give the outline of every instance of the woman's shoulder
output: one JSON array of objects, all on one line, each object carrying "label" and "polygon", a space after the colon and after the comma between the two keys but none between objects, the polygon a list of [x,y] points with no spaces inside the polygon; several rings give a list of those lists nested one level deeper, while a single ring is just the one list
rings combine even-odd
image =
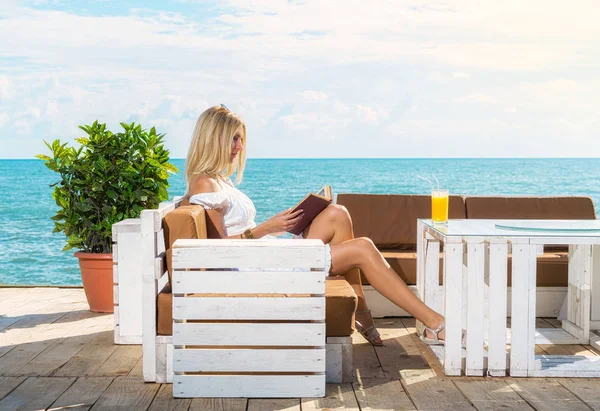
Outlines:
[{"label": "woman's shoulder", "polygon": [[202,174],[198,174],[191,179],[189,183],[189,195],[192,196],[198,194],[205,193],[218,192],[222,189],[215,178]]}]

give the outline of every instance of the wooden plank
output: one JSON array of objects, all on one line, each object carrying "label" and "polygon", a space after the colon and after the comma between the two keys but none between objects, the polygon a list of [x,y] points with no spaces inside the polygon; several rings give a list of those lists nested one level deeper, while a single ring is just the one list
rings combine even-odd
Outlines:
[{"label": "wooden plank", "polygon": [[579,344],[579,338],[573,336],[566,331],[560,328],[537,328],[535,332],[535,343],[541,345],[564,344]]},{"label": "wooden plank", "polygon": [[128,375],[138,361],[142,356],[142,346],[118,346],[109,358],[94,372],[93,376],[111,376]]},{"label": "wooden plank", "polygon": [[144,410],[148,408],[160,387],[160,384],[146,384],[138,378],[124,377],[117,377],[101,396],[92,408],[93,411],[108,410],[114,411],[119,410],[127,411],[132,410]]},{"label": "wooden plank", "polygon": [[363,378],[385,378],[382,367],[373,346],[364,339],[359,333],[355,332],[351,336],[353,344],[352,356],[353,356],[352,364],[354,376],[354,380],[359,380]]},{"label": "wooden plank", "polygon": [[591,267],[592,271],[591,276],[591,321],[600,321],[600,245],[592,245],[592,263]]},{"label": "wooden plank", "polygon": [[478,410],[533,410],[504,380],[474,380],[459,380],[453,381],[458,388]]},{"label": "wooden plank", "polygon": [[96,337],[54,373],[55,376],[88,376],[93,374],[113,353],[118,348],[113,343],[113,333],[110,331],[99,332]]},{"label": "wooden plank", "polygon": [[266,346],[325,346],[325,323],[291,323],[287,324],[251,323],[173,323],[173,345],[226,345],[230,346],[243,345]]},{"label": "wooden plank", "polygon": [[115,292],[116,304],[119,305],[118,317],[119,331],[119,337],[138,337],[141,344],[142,328],[142,253],[140,249],[141,237],[141,219],[136,219],[137,226],[135,232],[121,232],[118,236],[118,248],[119,252],[118,261],[118,268],[119,276]]},{"label": "wooden plank", "polygon": [[49,376],[68,361],[86,345],[94,339],[98,332],[110,330],[110,316],[104,316],[89,312],[89,317],[72,323],[73,328],[62,337],[54,342],[38,355],[17,371],[18,374],[32,376]]},{"label": "wooden plank", "polygon": [[598,392],[600,392],[600,380],[596,379],[579,379],[561,378],[556,381],[562,385],[590,407],[594,410],[600,410],[600,396],[598,396]]},{"label": "wooden plank", "polygon": [[0,401],[0,410],[29,410],[46,409],[72,385],[76,378],[30,377],[7,395]]},{"label": "wooden plank", "polygon": [[302,411],[338,410],[353,411],[359,411],[359,406],[351,383],[345,384],[327,384],[325,397],[321,398],[305,398],[301,399],[301,407]]},{"label": "wooden plank", "polygon": [[253,297],[227,298],[177,297],[173,297],[173,320],[290,320],[325,321],[325,296],[320,297],[284,297],[262,298]]},{"label": "wooden plank", "polygon": [[76,410],[80,411],[89,410],[100,397],[111,383],[114,379],[110,378],[97,377],[91,378],[81,377],[70,387],[52,404],[51,409],[55,410],[62,409]]},{"label": "wooden plank", "polygon": [[183,399],[173,398],[172,393],[172,384],[162,384],[148,411],[187,411],[190,407],[192,399]]},{"label": "wooden plank", "polygon": [[417,220],[416,245],[417,250],[416,257],[416,279],[417,293],[421,301],[425,301],[425,292],[424,288],[425,280],[425,249],[426,245],[425,234],[425,225],[421,221]]},{"label": "wooden plank", "polygon": [[[92,315],[89,311],[83,309],[84,305],[81,303],[72,304],[68,303],[57,304],[56,310],[60,312],[60,318],[53,322],[39,327],[34,332],[29,338],[23,341],[19,341],[20,344],[0,358],[0,374],[16,376],[28,374],[19,371],[29,362],[42,352],[52,345],[71,330],[75,328]],[[77,311],[62,311],[60,310],[75,309]]]},{"label": "wooden plank", "polygon": [[4,398],[8,394],[22,383],[25,379],[25,377],[0,377],[0,399]]},{"label": "wooden plank", "polygon": [[[73,310],[73,303],[77,303],[76,299],[71,303],[61,303],[61,299],[67,299],[68,302],[72,297],[77,297],[77,294],[83,294],[83,290],[59,290],[65,292],[56,292],[51,294],[51,298],[38,301],[34,300],[28,300],[29,303],[7,315],[13,316],[19,319],[8,325],[0,334],[0,357],[24,341],[28,341],[36,338],[41,329],[56,321],[67,313]],[[30,297],[24,296],[24,300]]]},{"label": "wooden plank", "polygon": [[539,411],[576,410],[589,410],[588,406],[580,400],[572,393],[555,380],[543,379],[518,379],[509,379],[508,382],[513,389],[526,401],[534,408]]},{"label": "wooden plank", "polygon": [[442,312],[443,307],[437,297],[439,292],[440,285],[439,283],[440,245],[439,241],[431,240],[426,241],[425,274],[424,285],[424,290],[425,304],[427,305],[437,312]]},{"label": "wooden plank", "polygon": [[191,403],[189,410],[192,411],[246,411],[248,399],[243,398],[194,398]]},{"label": "wooden plank", "polygon": [[241,293],[245,294],[256,293],[308,294],[325,294],[325,273],[320,271],[304,272],[252,272],[230,271],[183,271],[175,270],[173,276],[173,293],[217,293],[232,294]]},{"label": "wooden plank", "polygon": [[474,237],[469,237],[467,247],[467,293],[466,297],[467,301],[467,329],[466,342],[467,352],[465,374],[472,376],[483,376],[483,363],[484,351],[483,347],[484,337],[484,246],[482,238]]},{"label": "wooden plank", "polygon": [[154,275],[154,259],[157,255],[156,236],[156,232],[160,230],[162,220],[159,214],[160,211],[148,210],[142,210],[141,215],[142,224],[141,231],[141,256],[142,260],[141,264],[142,270],[142,313],[143,347],[143,373],[144,381],[156,381],[156,372],[157,368],[156,361],[156,302],[158,291],[158,285]]},{"label": "wooden plank", "polygon": [[365,411],[386,410],[415,410],[417,409],[404,390],[401,383],[397,380],[363,379],[362,381],[353,383],[356,397],[361,410]]},{"label": "wooden plank", "polygon": [[258,399],[254,398],[248,400],[248,406],[247,410],[250,411],[280,410],[291,411],[301,411],[300,403],[300,399]]},{"label": "wooden plank", "polygon": [[402,378],[415,375],[418,371],[431,371],[427,362],[423,357],[413,338],[414,330],[408,330],[404,325],[402,319],[396,318],[387,318],[383,319],[376,319],[375,324],[382,336],[385,345],[381,347],[374,347],[385,377],[392,379]]},{"label": "wooden plank", "polygon": [[577,288],[574,282],[577,277],[577,271],[580,267],[581,249],[575,245],[571,244],[569,246],[568,282],[567,305],[567,320],[575,324],[575,319],[577,315],[578,306],[577,301]]},{"label": "wooden plank", "polygon": [[421,381],[410,384],[403,383],[404,389],[408,394],[417,408],[427,410],[472,410],[473,408],[469,402],[452,382],[449,378],[432,378],[430,379]]},{"label": "wooden plank", "polygon": [[136,377],[143,378],[143,358],[140,358],[129,373],[130,374],[126,374],[130,377]]},{"label": "wooden plank", "polygon": [[174,375],[173,382],[173,397],[257,397],[261,398],[302,397],[319,397],[325,395],[325,374],[319,375],[279,375],[275,376],[263,375]]},{"label": "wooden plank", "polygon": [[536,366],[535,370],[531,372],[531,376],[540,377],[600,377],[600,356],[589,357],[568,355],[538,355],[536,358]]},{"label": "wooden plank", "polygon": [[462,270],[463,264],[463,243],[445,243],[445,250],[444,271],[445,299],[445,307],[444,307],[446,330],[444,369],[445,375],[461,375],[462,367],[462,320],[463,286]]},{"label": "wooden plank", "polygon": [[489,247],[490,274],[489,283],[490,292],[489,301],[489,328],[488,351],[488,374],[492,376],[506,376],[506,361],[507,351],[506,347],[507,335],[506,323],[507,313],[507,259],[508,245],[506,241],[492,240]]},{"label": "wooden plank", "polygon": [[304,269],[308,270],[312,268],[323,270],[325,266],[325,245],[319,240],[301,240],[283,239],[276,241],[258,239],[253,241],[241,240],[180,240],[175,241],[173,248],[173,269],[186,269],[217,268],[221,269],[238,268],[265,268],[276,269],[282,267]]},{"label": "wooden plank", "polygon": [[[534,343],[529,347],[530,316],[529,307],[530,309],[529,300],[531,297],[529,286],[530,280],[530,270],[531,246],[525,243],[520,243],[513,239],[512,250],[512,289],[511,332],[510,371],[510,376],[527,376],[529,351],[531,350],[534,355]],[[524,241],[527,239],[519,239],[519,241]]]},{"label": "wooden plank", "polygon": [[[432,351],[431,347],[423,343],[419,337],[415,334],[416,328],[416,322],[414,318],[402,318],[401,321],[413,342],[414,348],[408,351],[411,355],[411,362],[405,366],[410,368],[401,371],[401,375],[403,382],[407,384],[424,380],[438,376],[444,376],[443,365],[437,357]],[[426,366],[422,366],[419,357],[425,362]],[[412,355],[413,349],[416,350],[414,355]]]},{"label": "wooden plank", "polygon": [[174,349],[173,358],[173,371],[178,372],[242,372],[246,371],[265,372],[325,372],[325,348],[315,349],[230,349],[221,348],[217,349]]}]

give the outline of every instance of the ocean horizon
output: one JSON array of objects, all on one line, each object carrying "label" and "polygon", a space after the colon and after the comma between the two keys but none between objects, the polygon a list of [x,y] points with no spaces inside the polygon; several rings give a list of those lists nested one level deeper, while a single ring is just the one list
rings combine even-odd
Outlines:
[{"label": "ocean horizon", "polygon": [[[433,180],[432,173],[438,178],[441,187],[449,189],[451,194],[470,195],[510,195],[589,196],[594,200],[597,216],[600,205],[600,159],[591,158],[334,158],[285,159],[248,158],[243,183],[238,187],[253,200],[257,209],[257,224],[295,204],[309,192],[315,192],[326,184],[331,184],[334,196],[340,193],[400,194],[427,194],[432,187],[419,176]],[[72,255],[74,251],[62,252],[66,237],[62,233],[52,234],[54,225],[50,219],[58,209],[51,196],[52,188],[48,186],[58,181],[58,175],[46,168],[42,161],[34,159],[0,159],[0,257],[4,268],[0,273],[0,283],[20,285],[81,285],[78,263]],[[184,159],[171,159],[181,172],[170,176],[169,197],[184,194],[186,187],[183,175]]]}]

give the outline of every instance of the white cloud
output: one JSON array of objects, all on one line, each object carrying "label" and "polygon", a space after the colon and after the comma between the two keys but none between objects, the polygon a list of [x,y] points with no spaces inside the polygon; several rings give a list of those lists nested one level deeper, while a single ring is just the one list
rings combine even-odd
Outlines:
[{"label": "white cloud", "polygon": [[463,96],[452,99],[452,103],[497,103],[498,101],[494,98],[484,94],[480,93],[474,93],[467,95]]},{"label": "white cloud", "polygon": [[[249,154],[259,157],[273,155],[275,143],[313,141],[316,146],[335,137],[355,142],[335,150],[340,157],[365,154],[364,145],[377,147],[377,140],[393,146],[378,155],[416,155],[430,150],[426,135],[439,137],[442,152],[456,140],[464,142],[486,133],[508,143],[514,135],[525,136],[530,133],[554,139],[567,135],[575,145],[597,134],[600,102],[600,54],[599,8],[592,1],[582,0],[575,6],[539,0],[494,3],[465,0],[405,1],[380,0],[373,6],[358,0],[287,2],[283,0],[230,0],[216,7],[216,15],[194,21],[191,13],[173,13],[166,10],[133,10],[127,15],[104,16],[24,7],[11,0],[0,11],[0,38],[10,38],[11,42],[0,42],[0,111],[8,116],[0,138],[8,140],[17,132],[32,138],[79,136],[78,125],[98,119],[116,128],[119,121],[140,121],[146,126],[159,125],[174,156],[183,157],[195,119],[208,105],[223,103],[244,117],[253,136]],[[538,155],[562,154],[560,145],[542,144]],[[582,155],[600,155],[600,146],[580,150]],[[367,144],[366,136],[376,141]],[[25,158],[35,153],[23,152]]]},{"label": "white cloud", "polygon": [[469,73],[461,72],[453,72],[452,75],[454,78],[463,79],[467,79],[471,78],[471,75]]},{"label": "white cloud", "polygon": [[302,97],[306,102],[318,102],[327,100],[329,94],[322,92],[310,90],[308,90],[297,94]]},{"label": "white cloud", "polygon": [[0,128],[4,127],[8,122],[10,117],[9,117],[8,113],[4,112],[1,112],[0,115]]}]

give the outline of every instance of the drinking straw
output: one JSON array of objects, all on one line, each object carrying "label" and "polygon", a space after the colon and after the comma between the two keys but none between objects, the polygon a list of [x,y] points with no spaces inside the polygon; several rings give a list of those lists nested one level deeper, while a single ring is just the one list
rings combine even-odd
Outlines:
[{"label": "drinking straw", "polygon": [[[431,180],[430,182],[430,180],[419,175],[417,175],[417,177],[422,179],[430,183],[431,187],[431,189],[432,191],[434,186],[433,184]],[[438,184],[438,189],[439,187],[439,182]]]},{"label": "drinking straw", "polygon": [[437,184],[437,188],[439,191],[440,187],[439,182],[435,175],[432,173],[432,175],[434,178]]}]

